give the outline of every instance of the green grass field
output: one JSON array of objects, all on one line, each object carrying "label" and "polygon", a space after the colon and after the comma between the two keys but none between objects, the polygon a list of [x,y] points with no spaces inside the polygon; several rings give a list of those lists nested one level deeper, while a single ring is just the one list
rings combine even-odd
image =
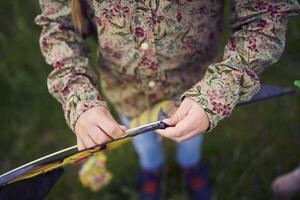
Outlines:
[{"label": "green grass field", "polygon": [[[40,28],[33,23],[34,18],[40,11],[36,0],[23,1],[19,0],[0,2],[0,89],[1,93],[0,102],[0,174],[10,169],[44,155],[74,144],[76,139],[65,123],[61,107],[48,93],[46,85],[46,78],[51,69],[45,62],[41,55],[38,43]],[[203,160],[211,165],[210,177],[215,186],[218,199],[225,200],[259,200],[278,199],[271,194],[270,184],[274,177],[296,167],[300,161],[300,92],[295,95],[266,101],[237,108],[229,119],[225,120],[211,133],[207,134],[203,151]],[[136,199],[138,186],[137,177],[138,171],[137,158],[132,146],[128,144],[118,149],[109,152],[109,167],[115,176],[112,183],[101,191],[96,193],[82,187],[78,180],[77,172],[78,166],[67,167],[65,174],[59,181],[50,194],[47,200],[70,199],[74,200],[91,199]],[[264,73],[261,78],[263,84],[264,83],[289,87],[293,87],[293,80],[300,79],[300,16],[293,18],[289,24],[286,49],[280,61]],[[167,171],[164,181],[163,194],[164,199],[187,199],[186,194],[179,170],[175,163],[174,152],[174,143],[170,141],[164,141],[165,151],[168,156]],[[95,51],[92,58],[95,67],[96,60]],[[224,36],[224,42],[229,34],[226,30]]]}]

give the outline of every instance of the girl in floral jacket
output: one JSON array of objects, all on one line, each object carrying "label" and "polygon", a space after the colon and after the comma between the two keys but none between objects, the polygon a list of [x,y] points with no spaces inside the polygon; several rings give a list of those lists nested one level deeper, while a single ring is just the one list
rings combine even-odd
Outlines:
[{"label": "girl in floral jacket", "polygon": [[[96,88],[97,82],[96,73],[91,70],[85,38],[93,33],[98,40],[98,46],[100,58],[100,81],[106,97],[114,106],[118,112],[130,119],[160,102],[181,95],[181,103],[175,114],[164,121],[172,127],[156,132],[161,135],[179,142],[177,155],[179,164],[187,175],[189,189],[195,199],[210,196],[203,192],[207,187],[205,180],[201,179],[202,174],[197,172],[199,168],[202,133],[211,131],[219,121],[229,116],[237,103],[249,100],[259,89],[260,85],[258,76],[261,72],[279,59],[285,44],[285,33],[289,16],[295,15],[300,10],[296,0],[234,0],[231,25],[232,35],[225,48],[223,58],[216,59],[217,45],[223,21],[224,0],[60,0],[39,0],[42,12],[36,19],[36,23],[43,27],[40,39],[41,48],[47,63],[54,67],[48,78],[48,87],[50,92],[62,105],[68,125],[74,131],[79,149],[87,148],[122,136],[126,128],[115,121],[109,112],[103,97]],[[154,183],[144,185],[143,198],[158,199],[157,185],[164,160],[156,133],[151,133],[137,137],[134,142],[145,176],[144,183]]]}]

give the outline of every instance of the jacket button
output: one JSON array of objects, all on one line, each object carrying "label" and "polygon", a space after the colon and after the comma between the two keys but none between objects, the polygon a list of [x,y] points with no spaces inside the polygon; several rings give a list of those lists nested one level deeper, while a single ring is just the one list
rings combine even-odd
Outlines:
[{"label": "jacket button", "polygon": [[155,81],[154,82],[153,80],[149,82],[148,85],[150,88],[154,88],[156,84]]},{"label": "jacket button", "polygon": [[141,44],[141,49],[146,50],[149,48],[149,45],[145,42]]}]

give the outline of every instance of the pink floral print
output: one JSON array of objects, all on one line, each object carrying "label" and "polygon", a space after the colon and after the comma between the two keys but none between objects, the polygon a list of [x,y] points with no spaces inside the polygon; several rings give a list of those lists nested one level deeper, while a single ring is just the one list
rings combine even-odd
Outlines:
[{"label": "pink floral print", "polygon": [[105,95],[120,113],[133,117],[159,102],[181,94],[182,99],[186,97],[192,98],[205,110],[210,122],[210,131],[214,128],[219,121],[229,116],[237,103],[248,100],[258,91],[260,86],[258,74],[278,60],[284,48],[288,17],[297,14],[299,10],[299,6],[296,0],[233,0],[232,24],[232,35],[225,48],[223,59],[217,61],[217,45],[220,35],[223,16],[224,0],[116,0],[81,0],[88,25],[82,36],[75,31],[71,18],[70,0],[39,0],[42,12],[36,19],[36,23],[43,28],[40,39],[40,46],[47,63],[54,66],[48,78],[48,87],[51,94],[62,104],[67,122],[73,130],[78,117],[84,112],[92,107],[100,105],[105,107],[105,101],[98,91],[98,81],[95,71],[91,70],[88,54],[88,49],[83,37],[94,34],[98,37],[100,82]]}]

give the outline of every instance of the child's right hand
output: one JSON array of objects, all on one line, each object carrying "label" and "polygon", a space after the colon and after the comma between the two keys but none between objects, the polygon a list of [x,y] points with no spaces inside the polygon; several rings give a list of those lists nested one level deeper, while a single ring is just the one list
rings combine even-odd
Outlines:
[{"label": "child's right hand", "polygon": [[77,121],[75,127],[75,132],[77,139],[77,145],[79,150],[87,148],[110,141],[110,140],[115,139],[124,135],[124,132],[128,129],[124,126],[119,124],[115,121],[110,113],[105,106],[97,106],[88,110],[81,115]]}]

